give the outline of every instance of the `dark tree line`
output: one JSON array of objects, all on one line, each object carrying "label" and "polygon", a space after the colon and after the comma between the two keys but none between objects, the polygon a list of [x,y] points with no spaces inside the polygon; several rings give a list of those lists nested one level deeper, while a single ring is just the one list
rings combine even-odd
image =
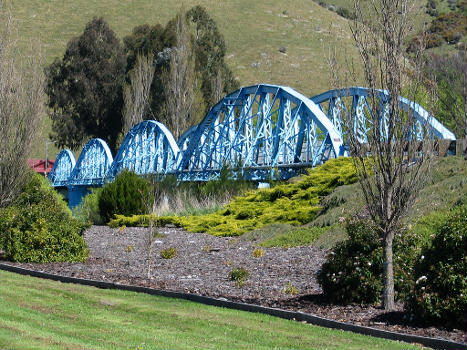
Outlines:
[{"label": "dark tree line", "polygon": [[[46,70],[46,91],[52,124],[51,138],[57,141],[58,146],[79,149],[88,138],[99,137],[105,140],[114,152],[122,138],[123,85],[129,81],[130,73],[135,66],[138,56],[149,56],[154,58],[155,70],[151,86],[145,119],[155,119],[164,123],[164,108],[167,98],[164,87],[164,76],[170,69],[171,51],[176,44],[176,16],[165,27],[159,24],[138,26],[121,42],[103,18],[95,18],[87,24],[81,36],[71,39],[62,59],[56,59]],[[226,52],[225,42],[215,22],[202,6],[197,6],[186,12],[185,17],[191,40],[191,52],[188,54],[194,56],[196,73],[201,97],[202,115],[225,94],[238,89],[239,85],[224,60]]]}]

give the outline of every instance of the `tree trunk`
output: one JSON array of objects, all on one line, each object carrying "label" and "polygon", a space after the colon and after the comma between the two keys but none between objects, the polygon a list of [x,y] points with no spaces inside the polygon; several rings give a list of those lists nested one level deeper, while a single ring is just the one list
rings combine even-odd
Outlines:
[{"label": "tree trunk", "polygon": [[386,311],[392,311],[395,309],[394,284],[393,258],[393,243],[394,233],[392,232],[385,233],[383,250],[384,276],[383,304]]}]

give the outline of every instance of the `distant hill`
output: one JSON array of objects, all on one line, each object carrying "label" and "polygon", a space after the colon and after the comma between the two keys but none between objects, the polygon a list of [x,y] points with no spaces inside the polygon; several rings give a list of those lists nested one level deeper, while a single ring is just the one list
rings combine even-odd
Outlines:
[{"label": "distant hill", "polygon": [[[309,96],[325,91],[329,89],[329,71],[326,59],[330,46],[337,46],[341,52],[342,59],[357,58],[347,20],[312,1],[292,0],[286,2],[265,0],[250,1],[246,0],[228,1],[198,0],[185,0],[184,4],[186,9],[199,4],[205,7],[210,15],[215,19],[227,43],[227,62],[243,86],[264,82],[289,86]],[[96,16],[102,16],[121,39],[130,33],[136,25],[160,23],[164,25],[177,13],[182,2],[155,0],[101,0],[97,1],[77,0],[12,0],[14,16],[18,21],[19,33],[19,45],[25,53],[31,41],[40,41],[45,63],[49,64],[57,57],[62,57],[67,43],[72,37],[81,35],[86,23]],[[50,121],[47,120],[32,157],[44,158],[45,143],[50,127]],[[52,159],[57,150],[50,146],[49,148]]]}]

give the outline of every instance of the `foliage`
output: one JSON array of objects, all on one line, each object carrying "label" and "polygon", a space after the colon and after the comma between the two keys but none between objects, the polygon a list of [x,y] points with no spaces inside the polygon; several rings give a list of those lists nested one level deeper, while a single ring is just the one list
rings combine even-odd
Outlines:
[{"label": "foliage", "polygon": [[286,294],[291,295],[295,295],[299,294],[299,292],[298,288],[293,285],[289,282],[287,282],[287,284],[283,291]]},{"label": "foliage", "polygon": [[373,303],[379,300],[382,288],[382,251],[380,242],[380,238],[374,226],[368,221],[349,222],[347,225],[348,240],[340,243],[336,246],[319,272],[317,278],[327,298],[332,302],[343,303],[355,302],[360,303]]},{"label": "foliage", "polygon": [[234,269],[229,273],[229,280],[234,281],[237,287],[241,287],[245,285],[245,283],[249,277],[249,271],[243,267],[239,267]]},{"label": "foliage", "polygon": [[422,43],[424,47],[429,48],[440,46],[445,42],[449,44],[455,44],[467,35],[467,16],[465,15],[467,2],[464,0],[459,2],[457,9],[444,13],[440,13],[433,9],[430,12],[431,15],[437,15],[431,23],[426,33],[420,33],[412,39],[407,47],[407,52],[416,52]]},{"label": "foliage", "polygon": [[467,307],[467,258],[465,248],[467,244],[467,204],[453,210],[437,225],[434,238],[430,246],[424,249],[415,266],[413,294],[407,305],[414,318],[426,324],[441,324],[446,327],[462,329],[466,329],[467,322],[465,311]]},{"label": "foliage", "polygon": [[74,262],[83,261],[89,256],[83,236],[85,225],[72,217],[71,213],[63,199],[50,185],[47,180],[40,175],[33,174],[29,182],[17,199],[0,213],[0,245],[5,251],[5,258],[12,261],[23,262],[37,262],[41,263],[70,261]]},{"label": "foliage", "polygon": [[[383,287],[383,252],[381,242],[381,237],[376,226],[369,220],[358,219],[346,223],[346,228],[348,240],[338,243],[330,254],[327,261],[322,267],[317,277],[325,295],[330,301],[338,303],[373,303],[380,302],[381,294]],[[434,216],[426,217],[424,222],[415,227],[398,232],[395,237],[394,244],[394,266],[396,298],[402,300],[407,300],[411,293],[411,283],[414,264],[417,260],[422,249],[429,244],[432,231],[431,226]]]},{"label": "foliage", "polygon": [[[169,223],[181,226],[192,232],[204,232],[218,236],[237,236],[273,223],[282,223],[296,226],[305,224],[311,221],[321,209],[319,204],[320,200],[338,186],[355,182],[356,177],[351,158],[339,158],[327,162],[323,165],[312,169],[298,181],[294,183],[280,184],[272,188],[253,191],[235,198],[222,209],[210,214],[172,217],[157,217],[157,221],[163,225]],[[196,191],[202,196],[215,194],[235,187],[235,180],[224,180],[222,175],[220,180],[209,182],[204,185],[196,185]],[[130,218],[118,216],[108,224],[113,227],[124,225],[128,226],[137,225],[147,226],[149,216],[137,216]],[[243,188],[241,180],[236,186]],[[167,197],[172,197],[169,187]]]},{"label": "foliage", "polygon": [[255,191],[234,199],[221,210],[211,214],[200,216],[190,216],[186,218],[180,218],[181,225],[186,229],[193,232],[204,232],[219,236],[236,236],[272,223],[284,223],[297,226],[305,224],[311,221],[321,209],[319,205],[320,199],[331,192],[335,187],[357,181],[351,159],[345,158],[339,158],[327,162],[323,165],[309,170],[308,174],[303,176],[297,183],[281,184],[269,189],[263,189]]},{"label": "foliage", "polygon": [[[190,35],[190,41],[193,46],[195,65],[195,76],[199,77],[200,82],[196,89],[201,89],[202,97],[197,95],[196,100],[197,107],[202,109],[190,123],[193,123],[207,112],[209,108],[220,100],[219,96],[237,90],[239,85],[224,60],[226,51],[225,42],[214,21],[203,7],[198,5],[186,12],[186,21],[194,27],[192,31],[195,35]],[[132,34],[124,38],[125,52],[128,58],[127,72],[131,71],[135,65],[137,55],[154,55],[156,66],[150,96],[150,110],[145,118],[155,118],[168,125],[164,117],[164,110],[170,102],[165,91],[166,87],[164,83],[173,68],[177,69],[179,65],[170,64],[175,52],[174,48],[177,43],[177,16],[163,27],[159,24],[152,26],[146,24],[134,28]]]},{"label": "foliage", "polygon": [[103,188],[92,188],[90,193],[84,197],[80,205],[74,208],[73,209],[73,216],[79,220],[83,222],[96,225],[101,225],[105,224],[105,220],[101,217],[99,209],[99,198]]},{"label": "foliage", "polygon": [[252,253],[252,256],[256,258],[259,258],[263,256],[264,254],[264,249],[260,248],[255,248]]},{"label": "foliage", "polygon": [[151,220],[154,227],[161,227],[170,224],[180,226],[179,218],[172,216],[159,216],[152,214],[135,215],[127,216],[123,215],[115,214],[113,219],[108,222],[108,226],[112,228],[116,228],[124,226],[133,227],[148,227]]},{"label": "foliage", "polygon": [[202,82],[201,87],[206,105],[206,111],[221,99],[221,95],[237,90],[240,86],[238,82],[234,77],[232,72],[225,62],[226,48],[225,40],[219,31],[216,23],[209,15],[204,7],[197,5],[187,12],[187,18],[195,25],[195,39],[194,44],[196,59],[197,70],[200,74]]},{"label": "foliage", "polygon": [[164,259],[170,259],[174,258],[177,254],[177,249],[173,247],[169,247],[169,248],[164,249],[160,252],[160,256]]},{"label": "foliage", "polygon": [[89,138],[99,137],[105,140],[114,151],[116,147],[117,138],[122,128],[122,87],[125,68],[125,57],[119,40],[103,18],[94,18],[86,26],[82,35],[69,41],[63,59],[57,59],[46,69],[48,105],[51,110],[52,130],[51,138],[57,141],[58,147],[68,147],[72,149],[77,149]]},{"label": "foliage", "polygon": [[114,180],[114,181],[105,185],[100,193],[98,201],[99,209],[100,214],[105,223],[113,218],[115,214],[125,215],[127,216],[137,214],[147,214],[147,208],[146,203],[152,202],[152,199],[150,195],[148,182],[144,179],[138,176],[133,171],[123,170]]}]

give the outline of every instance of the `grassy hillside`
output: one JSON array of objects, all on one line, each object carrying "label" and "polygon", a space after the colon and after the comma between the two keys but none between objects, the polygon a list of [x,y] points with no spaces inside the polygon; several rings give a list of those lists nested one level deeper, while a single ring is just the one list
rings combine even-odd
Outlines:
[{"label": "grassy hillside", "polygon": [[[341,51],[340,57],[349,59],[357,57],[350,34],[347,20],[311,1],[293,0],[285,2],[261,0],[257,1],[240,0],[225,2],[210,0],[185,0],[184,4],[187,9],[199,4],[207,8],[208,12],[216,21],[227,42],[227,62],[242,85],[248,85],[262,82],[289,86],[309,96],[328,90],[329,73],[326,58],[329,47],[336,45]],[[135,26],[146,23],[154,24],[159,23],[164,24],[173,17],[181,5],[182,1],[142,0],[128,0],[124,1],[112,0],[89,1],[83,0],[12,0],[14,16],[18,21],[19,45],[26,52],[30,42],[40,41],[46,63],[50,64],[54,58],[62,56],[70,39],[81,34],[86,23],[95,16],[103,16],[120,38],[128,35]],[[33,156],[44,158],[45,141],[51,124],[46,121]],[[53,158],[57,150],[50,146],[50,152]],[[278,52],[281,47],[286,49],[285,53]]]},{"label": "grassy hillside", "polygon": [[186,301],[129,292],[106,290],[33,278],[0,271],[0,348],[5,350],[20,349],[274,349],[422,349],[420,346],[318,327],[259,314],[208,306]]}]

